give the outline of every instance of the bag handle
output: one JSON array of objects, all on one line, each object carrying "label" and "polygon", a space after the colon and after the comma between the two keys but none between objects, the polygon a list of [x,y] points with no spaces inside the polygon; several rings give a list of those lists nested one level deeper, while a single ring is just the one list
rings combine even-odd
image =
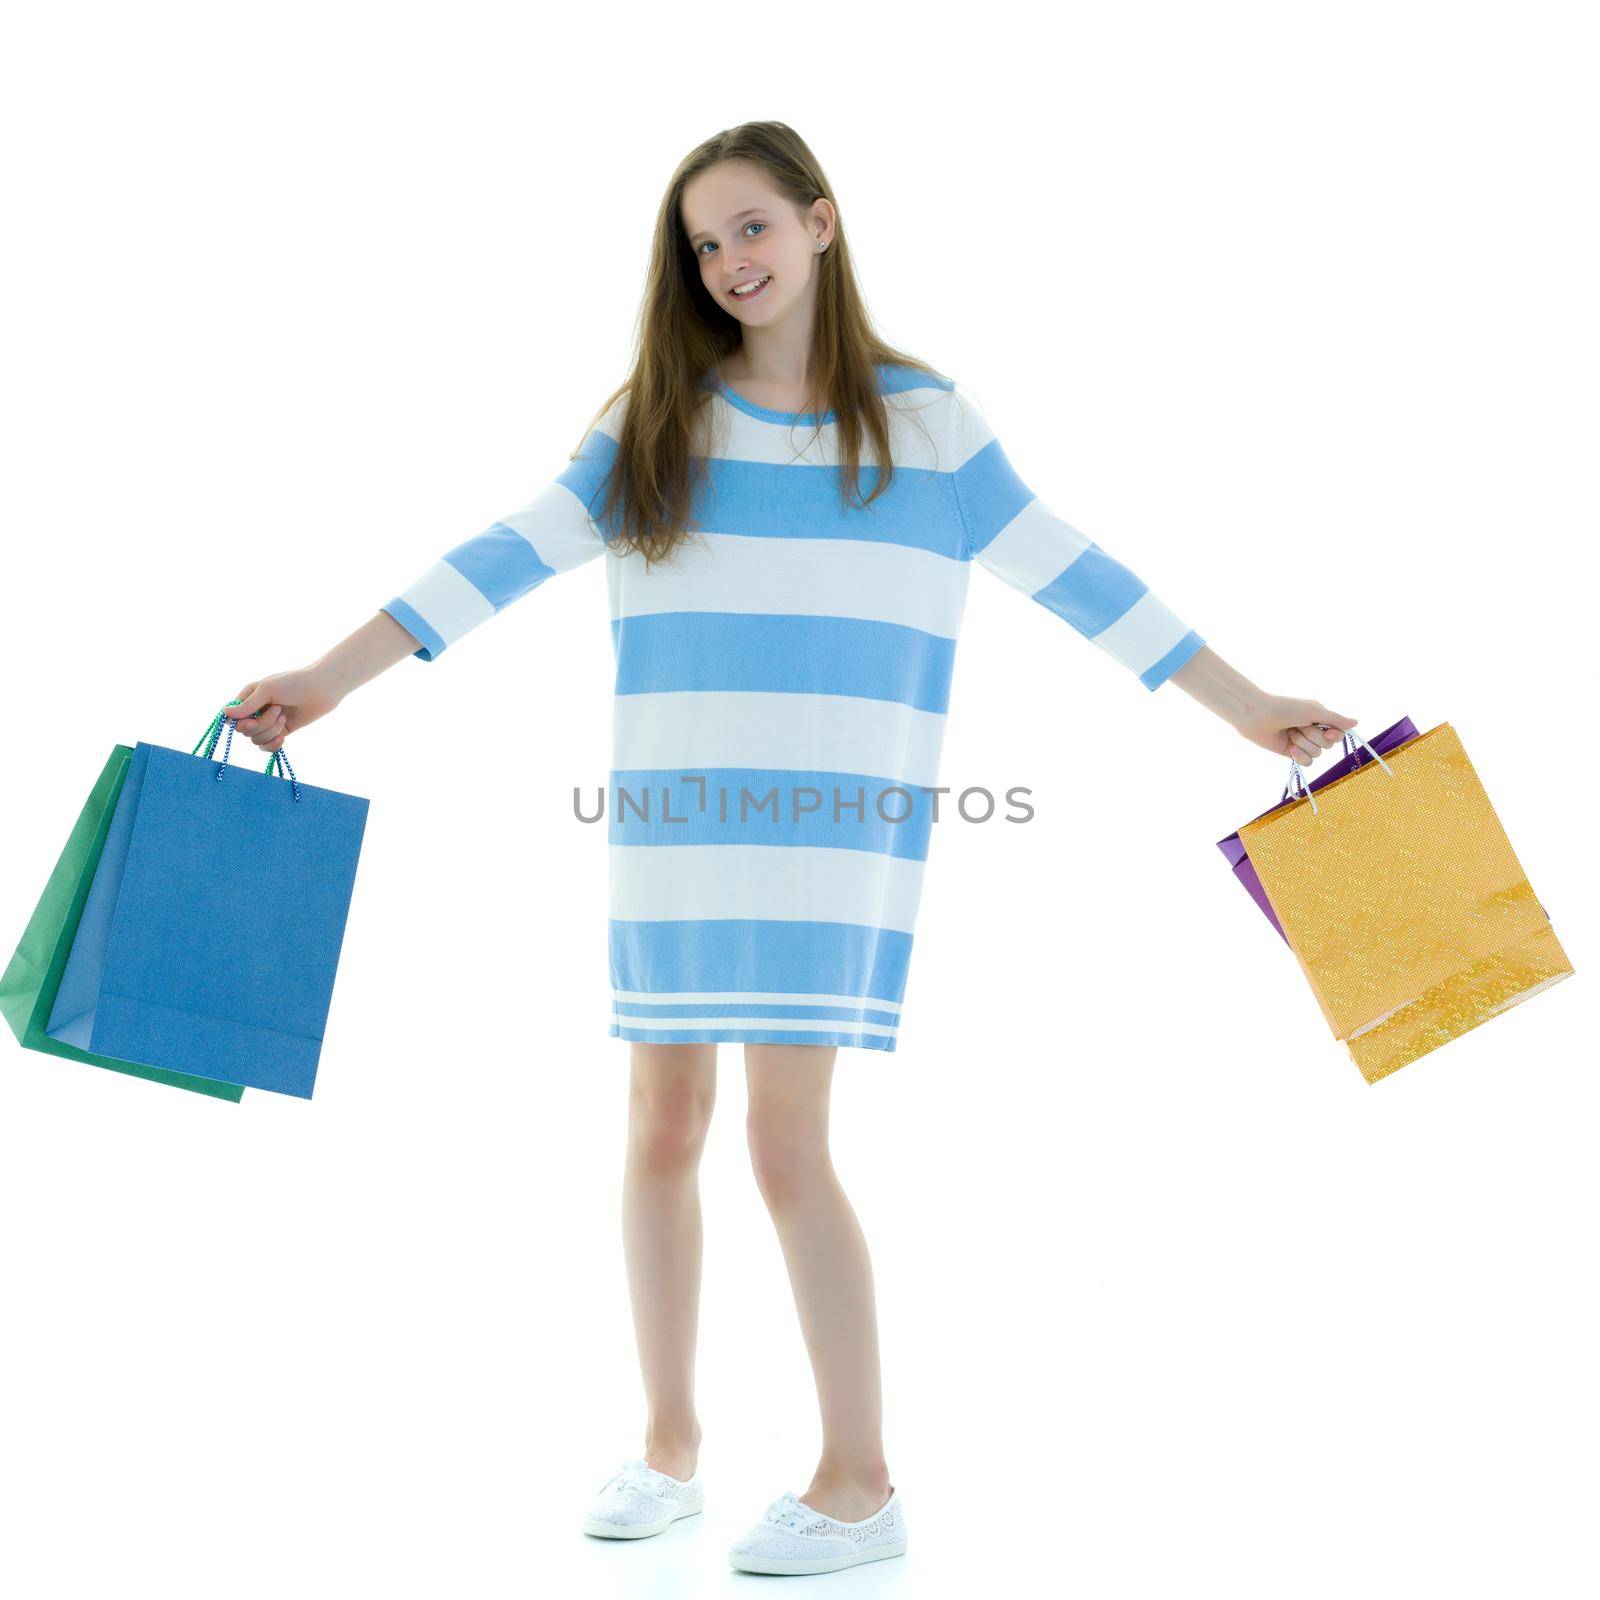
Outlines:
[{"label": "bag handle", "polygon": [[[222,780],[231,750],[231,742],[235,729],[235,719],[226,717],[220,709],[190,754],[199,754],[201,746],[205,745],[205,759],[211,759],[221,733],[222,723],[228,724],[222,762],[216,773],[217,782]],[[287,772],[293,788],[293,801],[300,802],[301,796],[297,779],[287,759],[283,745],[273,752],[264,771],[269,775],[278,767]],[[241,705],[244,700],[236,698],[226,703],[230,706]]]},{"label": "bag handle", "polygon": [[[1291,789],[1298,788],[1297,798],[1304,796],[1310,803],[1313,814],[1318,814],[1314,796],[1305,782],[1304,773],[1296,757],[1290,755],[1291,773],[1280,802],[1290,799]],[[1356,740],[1351,729],[1343,732],[1344,755],[1355,759],[1359,768],[1359,749],[1364,748],[1390,777],[1394,776],[1393,770],[1366,740]],[[1329,726],[1322,724],[1312,724],[1318,727]]]}]

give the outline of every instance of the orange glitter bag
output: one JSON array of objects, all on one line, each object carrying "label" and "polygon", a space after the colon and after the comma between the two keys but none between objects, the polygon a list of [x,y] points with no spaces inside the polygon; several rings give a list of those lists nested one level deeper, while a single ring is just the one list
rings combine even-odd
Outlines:
[{"label": "orange glitter bag", "polygon": [[1291,783],[1299,782],[1299,795],[1237,830],[1271,907],[1336,1037],[1344,1041],[1367,1082],[1372,1083],[1558,982],[1574,970],[1540,905],[1453,727],[1445,722],[1310,792],[1293,757]]}]

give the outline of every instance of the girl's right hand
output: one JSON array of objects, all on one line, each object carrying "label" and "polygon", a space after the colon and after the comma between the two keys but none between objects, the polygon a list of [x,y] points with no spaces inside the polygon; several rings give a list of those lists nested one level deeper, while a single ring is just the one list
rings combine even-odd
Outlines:
[{"label": "girl's right hand", "polygon": [[335,709],[343,697],[317,668],[290,670],[250,682],[235,695],[241,704],[222,708],[223,715],[233,719],[239,732],[247,736],[264,752],[275,752],[288,736]]},{"label": "girl's right hand", "polygon": [[1356,728],[1357,719],[1346,714],[1335,713],[1318,701],[1295,697],[1265,696],[1261,701],[1242,712],[1234,722],[1237,731],[1249,741],[1277,755],[1289,755],[1304,765],[1310,765],[1328,747],[1342,743],[1342,733]]}]

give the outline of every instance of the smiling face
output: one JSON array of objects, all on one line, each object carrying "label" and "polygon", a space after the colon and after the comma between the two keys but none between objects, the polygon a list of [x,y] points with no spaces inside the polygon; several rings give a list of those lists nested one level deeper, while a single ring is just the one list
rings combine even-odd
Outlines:
[{"label": "smiling face", "polygon": [[[832,236],[832,209],[824,199],[817,202],[804,214],[774,187],[759,164],[737,159],[723,161],[699,174],[684,187],[681,205],[682,223],[708,296],[747,326],[768,326],[809,298],[821,249]],[[735,288],[755,284],[763,278],[767,282],[744,295],[734,293]]]}]

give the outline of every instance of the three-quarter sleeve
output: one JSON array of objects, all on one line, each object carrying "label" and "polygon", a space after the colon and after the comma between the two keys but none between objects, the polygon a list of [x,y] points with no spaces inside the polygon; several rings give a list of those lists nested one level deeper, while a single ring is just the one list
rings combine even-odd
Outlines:
[{"label": "three-quarter sleeve", "polygon": [[529,503],[442,555],[407,588],[381,606],[420,642],[414,656],[432,662],[451,644],[556,574],[570,570],[600,556],[607,547],[596,521],[603,487],[617,453],[616,430],[623,400],[618,400],[589,431],[576,458]]},{"label": "three-quarter sleeve", "polygon": [[1153,691],[1203,647],[1205,640],[1167,607],[1135,573],[1052,511],[1019,477],[975,400],[958,383],[951,389],[950,476],[966,549],[973,560],[1059,616]]}]

